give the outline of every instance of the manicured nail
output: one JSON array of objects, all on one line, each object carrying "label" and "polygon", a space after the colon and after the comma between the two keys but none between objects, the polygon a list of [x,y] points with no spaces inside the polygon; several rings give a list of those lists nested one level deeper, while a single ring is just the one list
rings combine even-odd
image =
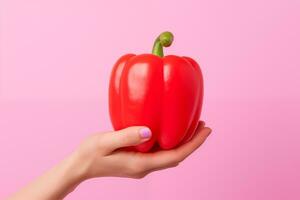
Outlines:
[{"label": "manicured nail", "polygon": [[143,128],[139,130],[139,133],[142,138],[150,138],[151,136],[151,130],[148,128]]}]

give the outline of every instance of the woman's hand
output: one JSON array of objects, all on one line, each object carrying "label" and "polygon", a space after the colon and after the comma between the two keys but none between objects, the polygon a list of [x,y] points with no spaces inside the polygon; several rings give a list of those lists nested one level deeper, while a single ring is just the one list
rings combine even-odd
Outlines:
[{"label": "woman's hand", "polygon": [[212,129],[204,128],[204,122],[199,122],[194,138],[188,142],[173,150],[159,151],[152,153],[144,153],[132,152],[121,150],[121,148],[137,145],[143,143],[151,138],[151,131],[146,127],[130,127],[119,131],[96,134],[89,137],[69,156],[51,169],[8,199],[12,200],[21,200],[25,199],[38,200],[54,200],[63,199],[67,194],[71,192],[83,181],[90,178],[108,176],[126,177],[135,178],[141,178],[153,171],[172,167],[176,166],[201,145],[210,133]]},{"label": "woman's hand", "polygon": [[211,132],[211,129],[204,127],[204,122],[199,122],[194,138],[190,141],[173,150],[165,150],[152,153],[143,153],[120,150],[120,148],[138,145],[150,139],[151,137],[151,131],[146,127],[140,126],[130,127],[119,131],[95,134],[87,138],[80,146],[75,153],[81,164],[83,175],[83,179],[105,176],[127,177],[134,178],[141,178],[154,171],[177,166],[182,161],[202,144]]}]

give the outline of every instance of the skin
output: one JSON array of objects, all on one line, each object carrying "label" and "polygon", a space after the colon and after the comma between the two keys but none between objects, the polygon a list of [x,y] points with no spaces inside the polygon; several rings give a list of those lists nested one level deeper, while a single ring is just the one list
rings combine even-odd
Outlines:
[{"label": "skin", "polygon": [[199,147],[202,145],[211,132],[210,128],[204,127],[204,122],[199,122],[196,131],[195,136],[188,142],[174,149],[165,151],[158,151],[151,153],[141,153],[122,150],[123,147],[127,147],[137,145],[149,140],[149,138],[142,138],[139,132],[145,126],[136,126],[113,132],[99,133],[90,136],[82,142],[78,148],[65,159],[41,176],[7,199],[12,200],[22,200],[26,199],[37,200],[57,200],[62,199],[75,189],[80,183],[90,178],[103,177],[122,177],[139,179],[154,171],[160,170],[177,166],[180,163]]}]

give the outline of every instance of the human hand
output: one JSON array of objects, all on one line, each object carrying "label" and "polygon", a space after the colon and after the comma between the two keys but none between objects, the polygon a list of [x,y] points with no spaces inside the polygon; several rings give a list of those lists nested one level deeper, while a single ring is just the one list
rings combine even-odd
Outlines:
[{"label": "human hand", "polygon": [[137,126],[131,127],[117,131],[91,135],[83,142],[75,152],[76,156],[80,161],[81,170],[83,179],[87,179],[97,177],[112,176],[119,177],[142,178],[151,172],[176,166],[194,151],[203,143],[210,133],[211,129],[204,126],[204,122],[199,122],[195,135],[190,141],[172,150],[164,150],[148,153],[144,153],[122,150],[123,147],[135,146],[144,142],[151,138],[151,131],[147,127],[141,126]]},{"label": "human hand", "polygon": [[151,153],[145,153],[125,151],[123,147],[135,146],[144,142],[151,138],[151,132],[148,128],[141,126],[130,127],[119,131],[91,135],[69,156],[44,174],[16,193],[9,198],[11,200],[36,199],[62,199],[79,185],[83,181],[90,178],[108,176],[126,177],[135,178],[141,178],[154,171],[177,166],[182,161],[202,144],[210,133],[212,129],[204,127],[204,122],[199,122],[195,135],[192,140],[172,150],[164,150]]}]

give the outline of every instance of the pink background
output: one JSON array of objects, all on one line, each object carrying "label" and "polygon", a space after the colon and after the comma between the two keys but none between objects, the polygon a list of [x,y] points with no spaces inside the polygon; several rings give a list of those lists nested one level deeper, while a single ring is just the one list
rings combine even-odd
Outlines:
[{"label": "pink background", "polygon": [[154,38],[162,31],[169,30],[175,34],[174,44],[166,50],[166,54],[188,55],[196,59],[202,67],[205,80],[205,99],[202,118],[213,129],[213,133],[204,145],[177,168],[154,173],[142,180],[135,180],[112,178],[93,179],[85,182],[66,199],[144,199],[148,200],[161,199],[204,199],[208,200],[299,199],[300,165],[300,133],[299,129],[300,107],[300,25],[300,4],[298,0],[255,0],[251,1],[225,0],[198,1],[188,0],[177,2],[169,0],[159,1],[144,1],[54,0],[50,1],[30,0],[1,0],[0,48],[0,156],[0,199],[13,192],[52,166],[72,151],[84,137],[93,132],[111,130],[108,112],[107,90],[110,71],[117,58],[128,52],[141,53],[150,52]]}]

